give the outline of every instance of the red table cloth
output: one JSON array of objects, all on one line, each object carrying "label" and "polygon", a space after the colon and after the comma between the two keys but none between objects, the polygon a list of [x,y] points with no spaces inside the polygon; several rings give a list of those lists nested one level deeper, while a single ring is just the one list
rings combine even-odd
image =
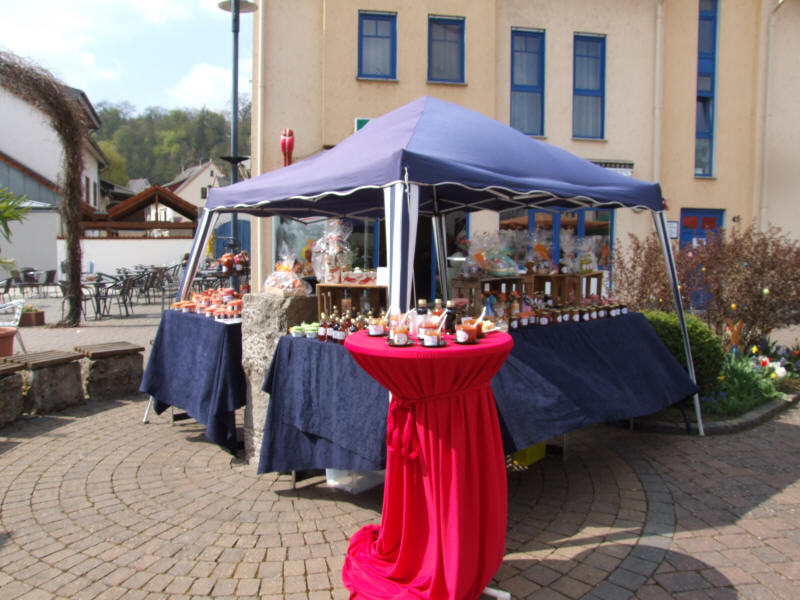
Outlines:
[{"label": "red table cloth", "polygon": [[509,334],[493,332],[473,345],[458,345],[449,337],[447,347],[425,349],[418,345],[401,348],[388,347],[385,338],[370,338],[364,331],[347,337],[345,345],[359,365],[392,393],[387,423],[387,461],[381,524],[364,526],[351,538],[343,570],[343,581],[352,598],[387,599],[411,598],[446,599],[477,599],[503,561],[507,515],[507,485],[504,454],[496,409],[490,383],[514,345]]}]

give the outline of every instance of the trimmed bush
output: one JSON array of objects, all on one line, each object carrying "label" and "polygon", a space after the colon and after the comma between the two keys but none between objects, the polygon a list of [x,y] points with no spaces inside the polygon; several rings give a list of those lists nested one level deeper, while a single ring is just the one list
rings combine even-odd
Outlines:
[{"label": "trimmed bush", "polygon": [[[702,396],[710,395],[716,387],[725,356],[725,352],[721,342],[712,329],[698,318],[689,314],[685,315],[697,381]],[[684,368],[688,371],[679,321],[676,313],[667,313],[660,311],[642,311],[644,315],[666,346]]]}]

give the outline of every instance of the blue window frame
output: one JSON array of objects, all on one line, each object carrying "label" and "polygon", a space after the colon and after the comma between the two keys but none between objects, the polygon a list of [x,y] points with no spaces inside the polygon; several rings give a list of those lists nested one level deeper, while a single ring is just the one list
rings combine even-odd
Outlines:
[{"label": "blue window frame", "polygon": [[574,40],[573,84],[573,137],[582,138],[602,139],[604,134],[605,72],[605,38],[600,36],[575,35]]},{"label": "blue window frame", "polygon": [[715,81],[716,62],[717,0],[700,0],[699,7],[698,53],[697,82],[696,129],[695,162],[695,175],[703,177],[711,176],[713,172]]},{"label": "blue window frame", "polygon": [[511,35],[511,96],[510,125],[527,135],[544,135],[544,32],[534,31],[512,30]]},{"label": "blue window frame", "polygon": [[359,16],[358,65],[358,76],[363,78],[396,79],[397,30],[396,25],[396,15],[385,13],[371,13],[361,12]]},{"label": "blue window frame", "polygon": [[465,83],[465,22],[463,18],[429,17],[428,40],[428,81],[451,83]]}]

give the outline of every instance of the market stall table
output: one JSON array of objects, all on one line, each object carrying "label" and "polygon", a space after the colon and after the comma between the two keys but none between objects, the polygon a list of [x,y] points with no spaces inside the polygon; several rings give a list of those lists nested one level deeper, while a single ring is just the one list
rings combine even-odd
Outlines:
[{"label": "market stall table", "polygon": [[246,379],[242,365],[241,321],[234,322],[218,321],[197,314],[166,311],[162,317],[139,391],[152,395],[156,412],[160,413],[170,406],[182,409],[194,419],[206,426],[206,438],[233,452],[238,449],[234,411],[246,404]]},{"label": "market stall table", "polygon": [[[390,348],[384,338],[370,338],[364,331],[347,337],[345,345],[359,364],[392,393],[387,423],[387,462],[381,525],[366,525],[351,538],[343,570],[343,580],[353,598],[478,598],[501,564],[504,552],[507,509],[507,492],[504,454],[490,382],[512,348],[512,337],[498,331],[472,345],[456,345],[451,338],[446,347],[426,349],[419,347]],[[365,403],[376,401],[365,397]]]}]

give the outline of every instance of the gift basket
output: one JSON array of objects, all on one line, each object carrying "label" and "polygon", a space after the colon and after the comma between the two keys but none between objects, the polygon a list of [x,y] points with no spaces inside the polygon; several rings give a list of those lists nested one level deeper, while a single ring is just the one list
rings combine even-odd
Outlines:
[{"label": "gift basket", "polygon": [[299,262],[292,257],[286,244],[282,241],[279,253],[279,261],[276,263],[275,270],[265,279],[263,289],[264,293],[286,297],[293,296],[303,296],[310,295],[312,291],[311,285],[301,279],[302,267]]},{"label": "gift basket", "polygon": [[351,270],[350,245],[347,240],[352,231],[352,225],[344,220],[332,220],[327,221],[323,236],[316,241],[311,248],[311,262],[315,276],[320,283],[342,283],[343,273]]}]

